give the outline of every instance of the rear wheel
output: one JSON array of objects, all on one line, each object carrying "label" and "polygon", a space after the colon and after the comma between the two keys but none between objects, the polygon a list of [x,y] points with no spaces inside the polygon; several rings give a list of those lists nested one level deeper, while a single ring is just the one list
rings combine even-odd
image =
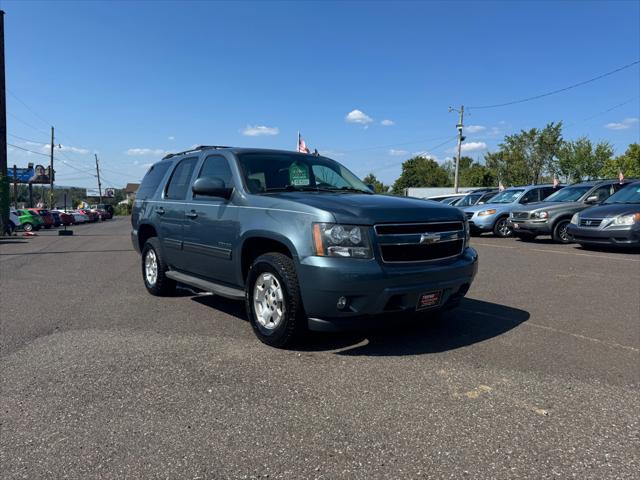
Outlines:
[{"label": "rear wheel", "polygon": [[511,237],[513,233],[512,227],[508,223],[508,217],[500,217],[496,222],[494,226],[493,231],[494,235],[499,236],[497,237],[504,238]]},{"label": "rear wheel", "polygon": [[29,223],[31,222],[27,222],[22,224],[22,227],[25,232],[29,232],[33,231],[33,224]]},{"label": "rear wheel", "polygon": [[168,296],[175,292],[176,282],[165,275],[168,270],[168,267],[163,256],[159,240],[155,236],[146,241],[142,251],[142,273],[145,286],[148,292],[156,296]]},{"label": "rear wheel", "polygon": [[553,231],[553,240],[560,243],[567,244],[572,242],[571,238],[567,231],[567,228],[570,223],[568,219],[558,221],[556,224]]},{"label": "rear wheel", "polygon": [[291,345],[305,332],[307,320],[303,310],[296,270],[292,259],[280,253],[270,253],[259,256],[253,263],[247,275],[245,301],[249,320],[257,337],[264,343],[274,347],[283,348]]}]

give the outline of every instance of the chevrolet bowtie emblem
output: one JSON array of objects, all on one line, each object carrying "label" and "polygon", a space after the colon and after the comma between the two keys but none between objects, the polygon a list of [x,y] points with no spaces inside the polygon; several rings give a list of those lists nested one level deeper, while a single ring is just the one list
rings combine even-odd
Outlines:
[{"label": "chevrolet bowtie emblem", "polygon": [[436,234],[428,234],[426,233],[421,235],[420,240],[420,244],[431,244],[439,242],[441,239],[440,235]]}]

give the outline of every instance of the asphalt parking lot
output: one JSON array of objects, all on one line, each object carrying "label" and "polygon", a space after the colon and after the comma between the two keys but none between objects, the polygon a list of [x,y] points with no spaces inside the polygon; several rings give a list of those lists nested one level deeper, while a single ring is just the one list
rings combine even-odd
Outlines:
[{"label": "asphalt parking lot", "polygon": [[472,239],[482,259],[478,277],[461,308],[447,314],[441,322],[338,335],[314,335],[300,350],[284,351],[266,347],[255,339],[240,303],[184,290],[176,297],[159,299],[146,294],[140,276],[138,255],[131,249],[128,220],[120,218],[99,224],[76,227],[74,237],[58,237],[54,230],[29,239],[0,240],[1,390],[0,462],[2,478],[323,478],[593,478],[638,478],[640,458],[640,255],[583,249],[541,241],[530,243],[486,237]]}]

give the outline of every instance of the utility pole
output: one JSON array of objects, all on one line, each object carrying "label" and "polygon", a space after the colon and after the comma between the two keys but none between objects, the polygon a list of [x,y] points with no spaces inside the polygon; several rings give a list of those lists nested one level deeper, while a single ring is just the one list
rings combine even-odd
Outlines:
[{"label": "utility pole", "polygon": [[6,102],[5,79],[4,31],[4,11],[0,10],[0,236],[5,234],[9,229],[9,181],[7,167],[7,140],[6,117]]},{"label": "utility pole", "polygon": [[96,162],[96,167],[98,184],[99,196],[99,201],[98,203],[102,204],[102,197],[101,186],[100,177],[99,164],[97,154],[94,154]]},{"label": "utility pole", "polygon": [[14,194],[14,206],[16,209],[18,204],[17,200],[18,198],[17,177],[17,167],[15,164],[13,167],[13,174],[14,182],[13,186]]},{"label": "utility pole", "polygon": [[459,122],[456,126],[458,133],[457,156],[455,165],[454,186],[454,193],[458,193],[459,183],[459,169],[461,158],[461,149],[462,143],[465,139],[464,135],[463,137],[464,106],[462,105],[459,110],[449,106],[449,112],[454,111],[458,112],[460,116],[459,118]]},{"label": "utility pole", "polygon": [[53,190],[54,188],[54,128],[52,125],[51,129],[50,162],[49,180],[50,180],[49,204],[49,208],[52,209],[54,208],[53,202],[54,194]]}]

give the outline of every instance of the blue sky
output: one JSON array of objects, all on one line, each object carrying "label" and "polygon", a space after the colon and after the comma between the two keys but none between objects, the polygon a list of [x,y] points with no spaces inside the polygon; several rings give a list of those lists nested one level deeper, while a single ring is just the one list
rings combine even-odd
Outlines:
[{"label": "blue sky", "polygon": [[[402,161],[417,152],[425,152],[441,161],[452,155],[457,117],[447,106],[495,104],[520,99],[577,83],[640,59],[640,2],[350,2],[232,2],[38,2],[1,0],[0,5],[5,11],[5,30],[9,143],[39,152],[48,141],[48,124],[56,125],[58,184],[95,187],[93,153],[98,151],[105,185],[120,187],[143,176],[146,168],[166,151],[183,150],[199,143],[294,149],[298,129],[309,145],[341,162],[363,177],[369,170],[387,182],[398,176]],[[640,141],[640,69],[637,65],[611,76],[555,96],[507,107],[468,111],[466,152],[475,158],[495,148],[505,134],[562,120],[566,123],[565,138],[587,135],[594,140],[609,140],[620,154],[630,142]],[[10,146],[9,165],[48,160]]]}]

